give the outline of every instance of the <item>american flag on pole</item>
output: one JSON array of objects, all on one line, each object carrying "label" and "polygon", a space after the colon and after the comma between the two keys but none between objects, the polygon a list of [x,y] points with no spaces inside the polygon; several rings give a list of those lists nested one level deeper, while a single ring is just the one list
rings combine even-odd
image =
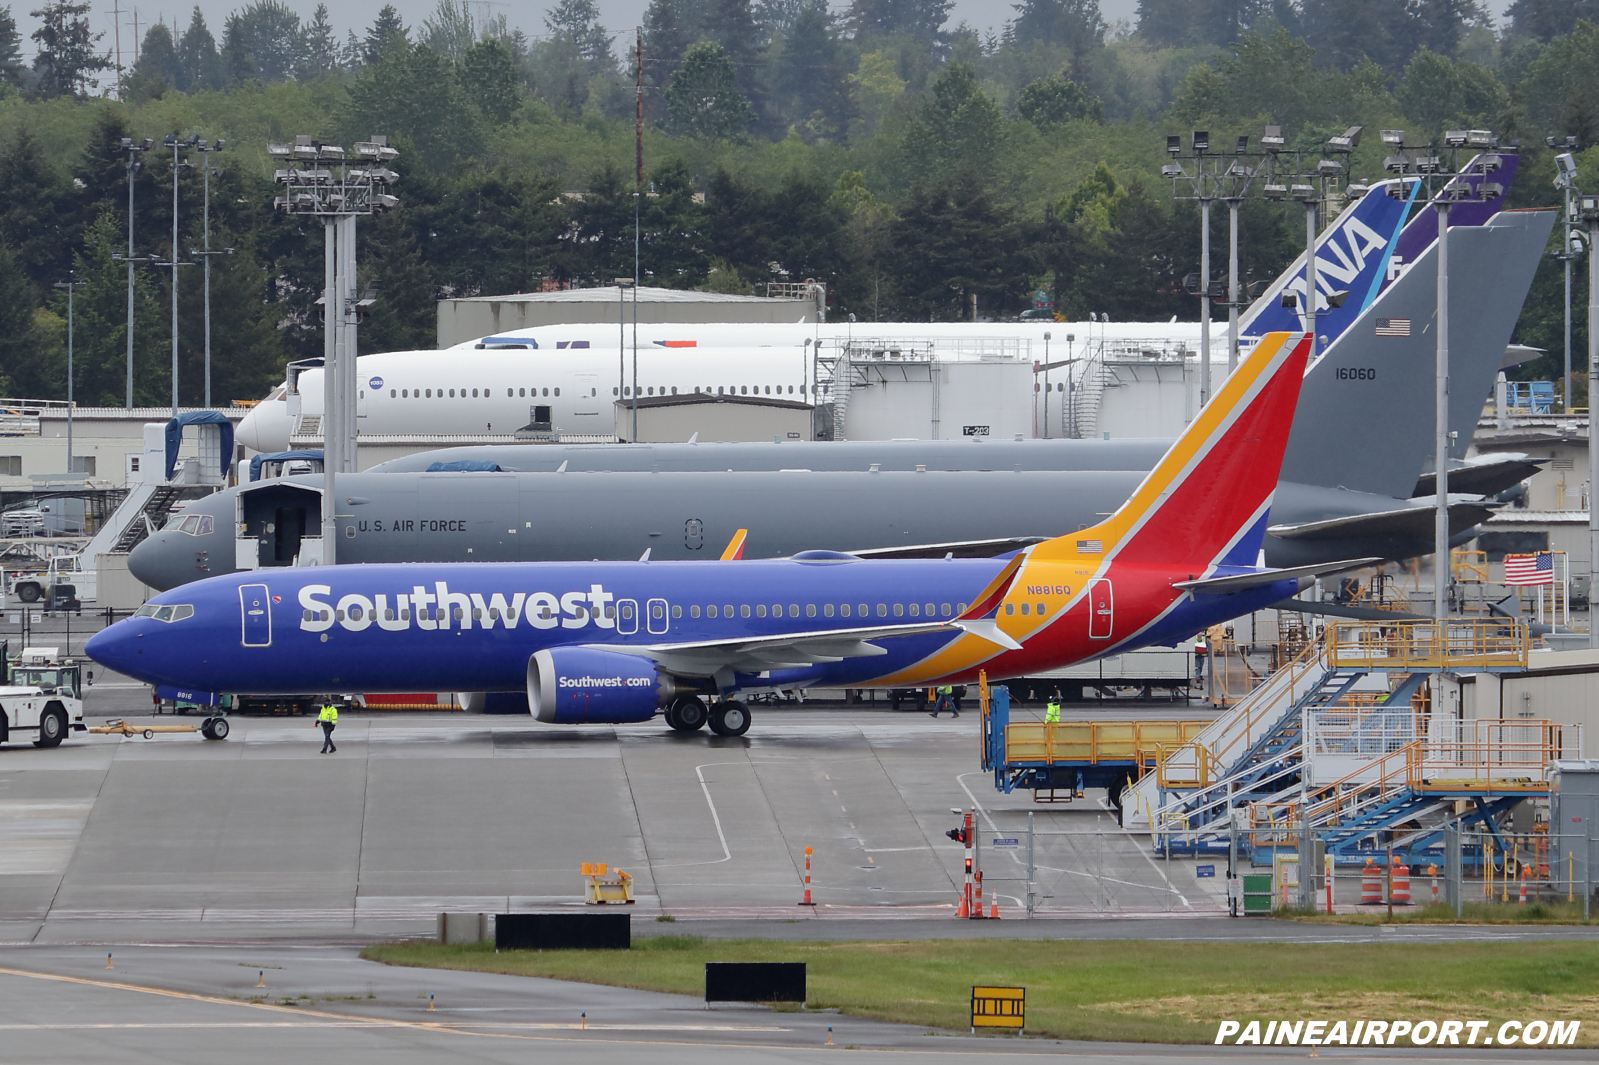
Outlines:
[{"label": "american flag on pole", "polygon": [[1552,584],[1554,579],[1552,553],[1547,551],[1530,554],[1507,554],[1504,559],[1504,574],[1503,585],[1510,586]]},{"label": "american flag on pole", "polygon": [[1375,335],[1379,337],[1409,337],[1411,333],[1411,318],[1378,318],[1375,324]]}]

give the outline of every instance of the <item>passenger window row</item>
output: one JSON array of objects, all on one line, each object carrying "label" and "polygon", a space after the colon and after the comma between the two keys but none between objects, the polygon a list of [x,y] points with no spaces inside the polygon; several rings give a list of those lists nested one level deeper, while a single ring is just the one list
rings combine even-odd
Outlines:
[{"label": "passenger window row", "polygon": [[[891,609],[893,617],[947,617],[967,611],[967,604],[928,604],[879,603],[875,605],[875,617],[888,617]],[[712,604],[703,607],[704,616],[710,618],[726,617],[761,618],[785,616],[785,606],[779,602],[770,605],[763,604],[720,605]],[[837,604],[827,603],[820,606],[821,615],[830,618],[835,616],[867,618],[873,616],[872,604]],[[786,608],[786,616],[796,618],[801,616],[801,605],[790,602]],[[816,617],[818,612],[817,604],[805,604],[803,608],[805,617]],[[702,606],[690,605],[689,610],[690,618],[702,617]],[[680,616],[678,608],[674,607],[674,617]]]},{"label": "passenger window row", "polygon": [[[390,388],[390,398],[457,398],[457,389],[397,389]],[[507,388],[508,397],[512,396],[513,391],[519,396],[526,397],[529,392],[535,397],[540,396],[540,389],[535,387],[531,389],[524,388],[514,390]],[[480,398],[480,389],[471,389],[469,397],[467,389],[461,388],[458,393],[460,398]],[[481,398],[489,398],[490,390],[484,387],[481,391]],[[542,396],[551,396],[551,388],[543,388]],[[553,391],[554,396],[559,397],[561,393],[557,386]]]},{"label": "passenger window row", "polygon": [[[1041,602],[1036,604],[1036,614],[1044,617],[1047,613],[1046,604]],[[1023,616],[1029,616],[1030,612],[1030,607],[1034,604],[1024,603],[1020,603],[1020,614]],[[1013,615],[1017,612],[1015,603],[1006,603],[1004,608],[1007,615]]]}]

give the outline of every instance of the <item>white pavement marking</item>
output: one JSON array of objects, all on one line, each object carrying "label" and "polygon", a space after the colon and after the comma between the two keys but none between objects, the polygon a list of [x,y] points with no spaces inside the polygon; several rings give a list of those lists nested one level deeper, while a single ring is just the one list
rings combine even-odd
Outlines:
[{"label": "white pavement marking", "polygon": [[703,768],[720,765],[738,765],[744,763],[732,762],[718,762],[696,766],[696,774],[710,810],[719,840],[724,853],[724,858],[710,862],[692,863],[696,865],[715,864],[730,860],[731,856],[718,812],[709,790],[708,784],[703,775]]}]

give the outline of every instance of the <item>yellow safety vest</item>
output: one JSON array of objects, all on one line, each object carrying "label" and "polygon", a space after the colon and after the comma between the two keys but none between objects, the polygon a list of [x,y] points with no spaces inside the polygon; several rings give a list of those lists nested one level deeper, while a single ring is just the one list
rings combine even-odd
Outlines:
[{"label": "yellow safety vest", "polygon": [[338,716],[338,712],[336,706],[329,704],[321,708],[319,715],[319,722],[328,722],[336,724]]},{"label": "yellow safety vest", "polygon": [[1045,723],[1060,723],[1060,704],[1052,702],[1046,705]]},{"label": "yellow safety vest", "polygon": [[953,686],[947,685],[939,688],[938,690],[940,694],[949,695],[953,695]]}]

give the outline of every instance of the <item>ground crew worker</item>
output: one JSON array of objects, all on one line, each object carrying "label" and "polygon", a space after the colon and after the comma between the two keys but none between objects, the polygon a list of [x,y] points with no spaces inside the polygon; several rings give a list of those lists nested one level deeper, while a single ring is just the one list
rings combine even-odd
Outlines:
[{"label": "ground crew worker", "polygon": [[1045,717],[1044,719],[1046,724],[1058,724],[1061,719],[1061,708],[1058,696],[1050,699],[1046,706]]},{"label": "ground crew worker", "polygon": [[952,685],[944,685],[937,689],[938,697],[934,710],[929,714],[936,719],[940,712],[947,709],[955,719],[961,715],[955,705]]},{"label": "ground crew worker", "polygon": [[338,713],[331,696],[321,708],[317,722],[324,733],[324,745],[320,753],[337,752],[332,740],[332,735],[337,723]]}]

